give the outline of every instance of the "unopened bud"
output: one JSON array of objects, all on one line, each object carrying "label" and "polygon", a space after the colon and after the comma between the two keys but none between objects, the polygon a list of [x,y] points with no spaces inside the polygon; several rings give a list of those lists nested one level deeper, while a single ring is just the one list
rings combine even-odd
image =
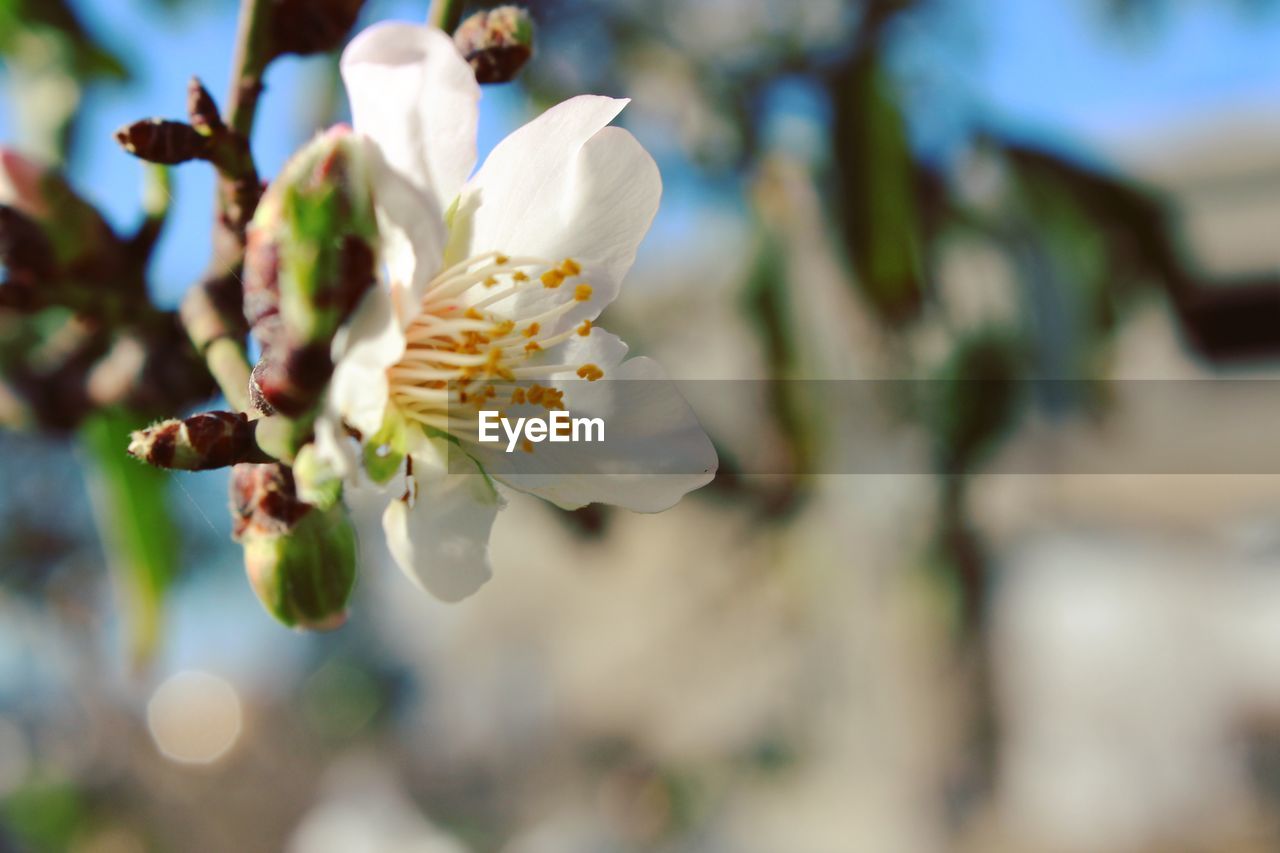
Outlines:
[{"label": "unopened bud", "polygon": [[129,153],[149,162],[167,165],[174,165],[197,159],[206,159],[210,153],[210,143],[208,138],[186,123],[154,118],[135,122],[118,129],[114,135],[118,143]]},{"label": "unopened bud", "polygon": [[264,461],[267,457],[259,450],[255,441],[255,423],[241,413],[216,411],[198,414],[188,418],[167,420],[132,433],[128,451],[134,457],[158,467],[182,470],[209,470],[249,461]]},{"label": "unopened bud", "polygon": [[31,286],[51,276],[55,264],[53,248],[43,229],[37,222],[14,207],[0,204],[0,264],[7,269],[10,283]]},{"label": "unopened bud", "polygon": [[216,103],[199,78],[193,76],[188,83],[188,115],[191,127],[199,134],[206,137],[211,136],[226,129],[218,110]]},{"label": "unopened bud", "polygon": [[354,530],[344,505],[339,502],[323,510],[299,500],[290,470],[280,465],[264,465],[238,465],[233,469],[231,485],[234,537],[244,548],[246,570],[250,584],[266,609],[283,624],[313,630],[331,630],[345,623],[347,603],[355,582],[356,547]]},{"label": "unopened bud", "polygon": [[532,55],[534,35],[532,21],[526,10],[515,6],[503,6],[489,10],[477,12],[464,20],[454,33],[455,44],[474,70],[478,82],[483,84],[508,82],[514,78]]},{"label": "unopened bud", "polygon": [[365,146],[347,127],[338,126],[316,138],[291,159],[263,197],[248,231],[244,275],[246,316],[264,350],[264,361],[255,372],[256,392],[275,410],[293,417],[307,410],[323,390],[333,369],[329,354],[332,338],[374,281],[377,234]]},{"label": "unopened bud", "polygon": [[326,52],[337,49],[352,26],[353,26],[365,0],[273,0],[271,12],[271,43],[277,55],[289,53],[304,55]]},{"label": "unopened bud", "polygon": [[109,226],[94,206],[79,196],[59,171],[42,165],[10,149],[0,147],[0,204],[10,206],[39,226],[52,250],[54,262],[62,266],[74,265],[114,242],[114,236]]}]

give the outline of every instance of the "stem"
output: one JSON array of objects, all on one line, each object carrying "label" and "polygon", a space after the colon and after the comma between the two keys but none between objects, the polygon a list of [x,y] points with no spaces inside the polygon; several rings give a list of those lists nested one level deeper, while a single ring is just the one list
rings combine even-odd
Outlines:
[{"label": "stem", "polygon": [[428,17],[429,24],[451,34],[457,27],[461,19],[465,3],[464,0],[432,0]]},{"label": "stem", "polygon": [[265,70],[273,57],[269,37],[271,0],[242,0],[240,11],[229,92],[224,120],[227,127],[226,138],[234,140],[239,149],[220,158],[215,220],[213,230],[213,258],[209,272],[184,301],[182,316],[187,331],[204,358],[208,368],[229,404],[241,412],[250,409],[248,391],[251,368],[246,355],[243,339],[245,334],[239,278],[243,261],[244,231],[255,209],[261,188],[249,145]]},{"label": "stem", "polygon": [[263,87],[262,76],[272,57],[269,47],[269,22],[271,5],[269,0],[243,0],[241,5],[229,98],[226,109],[225,122],[229,128],[247,138],[252,130],[258,99]]}]

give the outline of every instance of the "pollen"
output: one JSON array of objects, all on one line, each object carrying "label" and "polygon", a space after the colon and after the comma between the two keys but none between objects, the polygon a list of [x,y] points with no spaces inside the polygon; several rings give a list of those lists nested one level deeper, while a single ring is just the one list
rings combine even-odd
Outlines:
[{"label": "pollen", "polygon": [[560,266],[560,270],[566,277],[579,275],[582,270],[580,264],[571,258],[566,258]]},{"label": "pollen", "polygon": [[576,331],[579,336],[585,337],[589,336],[593,327],[592,321],[589,319],[582,321],[584,322],[577,327]]},{"label": "pollen", "polygon": [[474,308],[468,308],[464,315],[467,319],[479,320],[483,319],[482,315]]},{"label": "pollen", "polygon": [[541,327],[539,323],[533,322],[522,333],[525,337],[534,338],[539,332]]},{"label": "pollen", "polygon": [[604,373],[596,364],[587,363],[578,368],[577,373],[578,376],[593,382],[603,377]]},{"label": "pollen", "polygon": [[526,394],[524,389],[518,387],[513,390],[511,397],[511,402],[513,405],[517,405],[526,403]]},{"label": "pollen", "polygon": [[504,254],[499,253],[495,256],[494,261],[497,265],[502,266],[507,265],[510,261],[510,257]]},{"label": "pollen", "polygon": [[583,283],[576,286],[574,297],[576,301],[584,302],[590,299],[593,293],[591,285]]},{"label": "pollen", "polygon": [[532,354],[543,349],[537,341],[529,341],[524,348],[525,352]]},{"label": "pollen", "polygon": [[491,288],[495,287],[499,284],[499,280],[495,276],[490,276],[485,279],[483,283],[486,288]]},{"label": "pollen", "polygon": [[559,287],[564,283],[566,276],[560,269],[553,269],[547,271],[541,275],[540,279],[543,285],[549,289],[554,289]]},{"label": "pollen", "polygon": [[513,281],[520,283],[526,282],[530,280],[530,277],[524,271],[517,271],[512,274]]},{"label": "pollen", "polygon": [[533,383],[528,389],[527,394],[527,399],[530,404],[537,405],[541,402],[547,389],[537,383]]}]

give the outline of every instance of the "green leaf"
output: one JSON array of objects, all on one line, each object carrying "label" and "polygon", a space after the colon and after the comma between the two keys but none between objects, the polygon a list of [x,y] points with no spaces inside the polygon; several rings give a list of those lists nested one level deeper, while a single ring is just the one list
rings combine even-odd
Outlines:
[{"label": "green leaf", "polygon": [[148,419],[127,411],[106,411],[90,417],[81,428],[80,441],[89,461],[90,483],[96,521],[116,583],[128,610],[131,654],[136,665],[144,664],[156,650],[162,629],[164,597],[176,575],[178,546],[175,522],[170,511],[169,474],[132,460],[125,452],[131,431],[146,426]]},{"label": "green leaf", "polygon": [[921,252],[922,239],[920,217],[917,207],[917,169],[908,145],[906,124],[878,52],[873,49],[855,57],[831,79],[831,94],[836,110],[832,128],[844,238],[858,273],[858,283],[871,304],[884,319],[902,324],[916,317],[924,298]]}]

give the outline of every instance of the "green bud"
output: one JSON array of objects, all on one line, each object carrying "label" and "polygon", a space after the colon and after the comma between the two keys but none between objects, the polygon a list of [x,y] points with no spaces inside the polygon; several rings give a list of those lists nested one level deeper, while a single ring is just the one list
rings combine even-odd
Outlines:
[{"label": "green bud", "polygon": [[356,544],[354,530],[344,505],[338,502],[322,509],[299,499],[291,469],[279,464],[240,464],[233,468],[231,481],[232,537],[244,547],[246,573],[251,585],[266,609],[284,625],[312,630],[331,630],[345,623],[347,603],[355,582]]},{"label": "green bud", "polygon": [[263,197],[248,231],[245,268],[245,312],[269,362],[255,377],[260,395],[271,407],[290,417],[305,412],[320,395],[333,368],[328,356],[330,341],[374,281],[377,232],[366,151],[361,140],[343,125],[318,136],[291,159]]},{"label": "green bud", "polygon": [[293,464],[293,468],[298,498],[321,509],[326,509],[338,503],[341,497],[343,485],[341,477],[319,456],[314,444],[306,444],[297,454]]}]

